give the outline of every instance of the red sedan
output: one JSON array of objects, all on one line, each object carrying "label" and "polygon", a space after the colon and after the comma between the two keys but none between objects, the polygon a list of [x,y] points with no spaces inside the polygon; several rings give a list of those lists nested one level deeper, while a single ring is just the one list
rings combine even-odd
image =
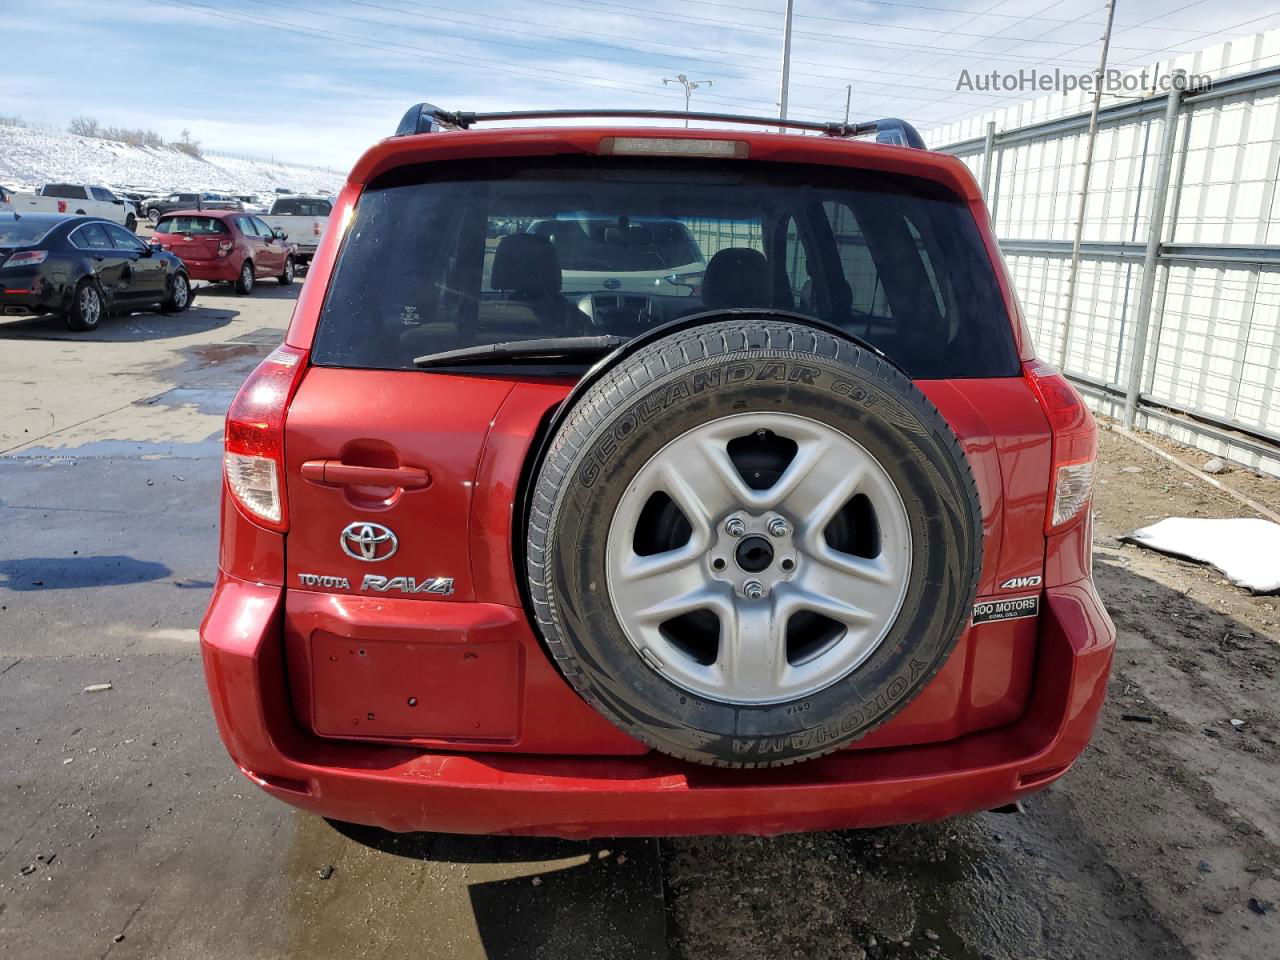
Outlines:
[{"label": "red sedan", "polygon": [[251,293],[258,280],[274,278],[282,285],[292,284],[295,276],[296,245],[289,243],[283,231],[274,230],[260,219],[240,211],[189,210],[173,212],[162,217],[156,225],[152,243],[178,256],[184,263],[192,279],[233,283],[237,292],[243,295]]}]

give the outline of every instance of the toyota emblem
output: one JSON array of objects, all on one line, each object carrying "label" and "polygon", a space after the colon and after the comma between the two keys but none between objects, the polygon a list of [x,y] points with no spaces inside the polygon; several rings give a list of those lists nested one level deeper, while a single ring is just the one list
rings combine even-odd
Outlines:
[{"label": "toyota emblem", "polygon": [[340,544],[343,551],[352,558],[367,562],[377,562],[393,556],[398,548],[398,540],[395,534],[387,527],[380,524],[368,522],[353,522],[343,529],[340,538]]}]

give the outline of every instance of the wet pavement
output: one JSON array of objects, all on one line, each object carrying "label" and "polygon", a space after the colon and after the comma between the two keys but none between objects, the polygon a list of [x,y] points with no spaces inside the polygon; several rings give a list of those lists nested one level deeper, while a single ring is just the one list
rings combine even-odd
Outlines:
[{"label": "wet pavement", "polygon": [[[1280,933],[1279,773],[1274,718],[1280,660],[1280,601],[1244,596],[1201,568],[1135,552],[1113,540],[1132,516],[1104,487],[1099,508],[1099,581],[1122,630],[1117,679],[1095,746],[1061,784],[1028,802],[1025,815],[990,814],[898,829],[761,838],[569,841],[386,834],[329,823],[269,800],[235,771],[217,739],[203,686],[195,633],[214,576],[221,417],[241,379],[282,336],[295,292],[267,286],[248,299],[206,287],[186,316],[113,318],[94,334],[72,334],[53,319],[0,323],[0,608],[0,956],[54,958],[574,958],[1061,958],[1265,957]],[[1170,494],[1154,465],[1125,476],[1142,504]],[[1174,484],[1171,512],[1216,509]],[[1112,481],[1129,453],[1106,442]]]}]

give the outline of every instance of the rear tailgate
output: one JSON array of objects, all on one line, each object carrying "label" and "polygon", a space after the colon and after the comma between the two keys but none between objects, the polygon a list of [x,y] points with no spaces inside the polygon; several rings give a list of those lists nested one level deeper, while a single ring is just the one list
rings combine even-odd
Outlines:
[{"label": "rear tailgate", "polygon": [[328,219],[323,217],[280,215],[282,216],[265,216],[260,218],[274,229],[279,229],[285,232],[288,241],[297,245],[300,250],[311,252],[317,247]]},{"label": "rear tailgate", "polygon": [[[796,309],[821,319],[834,302],[859,318],[851,330],[897,360],[940,410],[964,446],[980,496],[985,547],[977,594],[981,602],[1032,598],[1010,618],[985,617],[967,626],[948,662],[907,709],[856,746],[939,742],[1015,720],[1025,709],[1036,657],[1039,593],[1045,558],[1044,527],[1052,451],[1050,427],[1013,349],[1007,316],[969,209],[945,191],[871,178],[863,188],[844,175],[757,168],[754,189],[795,212],[791,221],[747,222],[736,167],[684,189],[677,171],[656,177],[654,161],[636,162],[630,176],[588,177],[599,161],[555,159],[545,181],[571,180],[575,191],[548,192],[536,176],[523,187],[519,160],[477,187],[471,167],[445,168],[419,183],[394,181],[363,194],[327,293],[309,369],[293,401],[286,424],[286,482],[292,522],[287,541],[286,631],[294,702],[300,720],[322,735],[453,743],[462,738],[456,693],[487,689],[466,671],[477,665],[489,689],[512,699],[511,714],[471,716],[477,749],[625,752],[638,748],[583,705],[533,634],[517,588],[524,578],[515,505],[538,426],[571,389],[568,381],[525,375],[521,368],[453,375],[413,369],[413,357],[480,342],[534,337],[543,332],[532,294],[546,292],[522,275],[508,284],[494,282],[490,247],[531,248],[534,242],[498,234],[496,227],[517,215],[555,217],[593,202],[601,211],[673,209],[699,221],[718,217],[698,239],[708,254],[719,244],[747,246],[755,261],[785,265],[770,278]],[[623,286],[627,273],[652,270],[649,262],[631,264],[621,251],[597,289],[580,289],[573,271],[560,271],[559,295],[584,312]],[[626,331],[689,306],[690,290],[658,282]],[[405,681],[429,675],[451,707],[439,725]],[[824,207],[806,202],[816,190],[831,198]],[[538,738],[549,727],[560,737]]]},{"label": "rear tailgate", "polygon": [[226,253],[232,240],[229,230],[215,217],[183,216],[170,219],[162,219],[153,235],[153,240],[185,261],[194,262],[213,260]]}]

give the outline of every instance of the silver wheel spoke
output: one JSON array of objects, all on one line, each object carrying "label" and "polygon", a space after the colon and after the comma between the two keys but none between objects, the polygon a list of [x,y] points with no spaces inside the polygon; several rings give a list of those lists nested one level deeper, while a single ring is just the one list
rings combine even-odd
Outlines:
[{"label": "silver wheel spoke", "polygon": [[696,517],[711,527],[722,515],[735,508],[752,494],[730,459],[725,445],[713,437],[694,437],[687,443],[680,443],[663,462],[660,468],[661,488],[672,498],[692,522]]},{"label": "silver wheel spoke", "polygon": [[775,604],[769,599],[736,604],[728,624],[722,622],[719,654],[716,665],[728,691],[736,697],[769,697],[775,692],[787,667],[785,651],[785,621],[775,614]]},{"label": "silver wheel spoke", "polygon": [[706,605],[712,596],[700,567],[700,558],[691,555],[692,551],[682,549],[648,557],[634,555],[619,573],[619,587],[625,592],[627,611],[632,617],[656,625],[667,619]]}]

